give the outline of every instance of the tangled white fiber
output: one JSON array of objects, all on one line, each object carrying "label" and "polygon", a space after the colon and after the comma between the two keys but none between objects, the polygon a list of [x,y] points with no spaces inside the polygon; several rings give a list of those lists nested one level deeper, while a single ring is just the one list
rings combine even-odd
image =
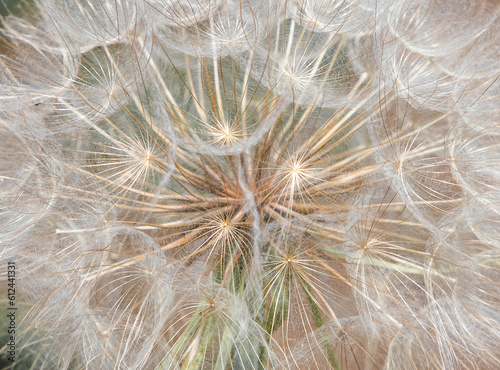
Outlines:
[{"label": "tangled white fiber", "polygon": [[[0,367],[20,369],[307,369],[500,369],[500,4],[494,0],[25,0],[1,21],[0,40],[0,310]],[[16,361],[8,360],[7,316],[8,263],[16,264]]]}]

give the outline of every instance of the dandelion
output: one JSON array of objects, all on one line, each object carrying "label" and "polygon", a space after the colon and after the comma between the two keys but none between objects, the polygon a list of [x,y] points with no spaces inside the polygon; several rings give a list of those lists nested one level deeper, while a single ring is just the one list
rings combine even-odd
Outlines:
[{"label": "dandelion", "polygon": [[329,0],[198,0],[70,1],[38,0],[19,15],[4,18],[0,46],[0,202],[2,281],[7,281],[7,261],[17,262],[18,356],[15,366],[46,369],[490,369],[500,367],[499,338],[499,155],[497,31],[500,8],[492,2]]}]

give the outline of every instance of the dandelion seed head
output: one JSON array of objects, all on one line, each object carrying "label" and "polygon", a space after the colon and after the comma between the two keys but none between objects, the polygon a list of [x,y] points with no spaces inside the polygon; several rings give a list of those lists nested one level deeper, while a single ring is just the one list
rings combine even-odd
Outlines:
[{"label": "dandelion seed head", "polygon": [[278,0],[112,0],[39,0],[23,15],[5,18],[0,47],[0,260],[17,262],[16,300],[27,312],[20,327],[20,367],[33,368],[148,369],[281,369],[498,368],[499,311],[498,307],[499,193],[498,56],[498,7],[490,1],[301,0],[293,2]]}]

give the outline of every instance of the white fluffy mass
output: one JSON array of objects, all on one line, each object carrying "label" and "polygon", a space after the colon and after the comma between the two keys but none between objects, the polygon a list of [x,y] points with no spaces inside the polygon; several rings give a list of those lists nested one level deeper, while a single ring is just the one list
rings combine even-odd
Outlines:
[{"label": "white fluffy mass", "polygon": [[[0,268],[3,291],[7,292],[7,264],[16,262],[17,363],[2,357],[2,366],[39,369],[335,369],[500,369],[500,4],[492,0],[37,0],[20,2],[2,21],[0,32]],[[2,346],[8,341],[6,326],[1,325]],[[1,307],[7,307],[10,298],[2,292]]]}]

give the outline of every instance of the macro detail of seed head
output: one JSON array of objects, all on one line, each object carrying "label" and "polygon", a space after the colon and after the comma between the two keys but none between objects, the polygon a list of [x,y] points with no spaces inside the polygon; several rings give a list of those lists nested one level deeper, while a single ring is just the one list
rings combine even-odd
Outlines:
[{"label": "macro detail of seed head", "polygon": [[15,292],[0,297],[3,311],[16,307],[15,345],[10,344],[9,322],[0,319],[1,368],[66,369],[335,369],[500,369],[500,123],[499,4],[490,0],[343,0],[25,0],[15,5],[6,3],[0,29],[0,275],[4,288],[13,283],[10,264],[16,262]]}]

